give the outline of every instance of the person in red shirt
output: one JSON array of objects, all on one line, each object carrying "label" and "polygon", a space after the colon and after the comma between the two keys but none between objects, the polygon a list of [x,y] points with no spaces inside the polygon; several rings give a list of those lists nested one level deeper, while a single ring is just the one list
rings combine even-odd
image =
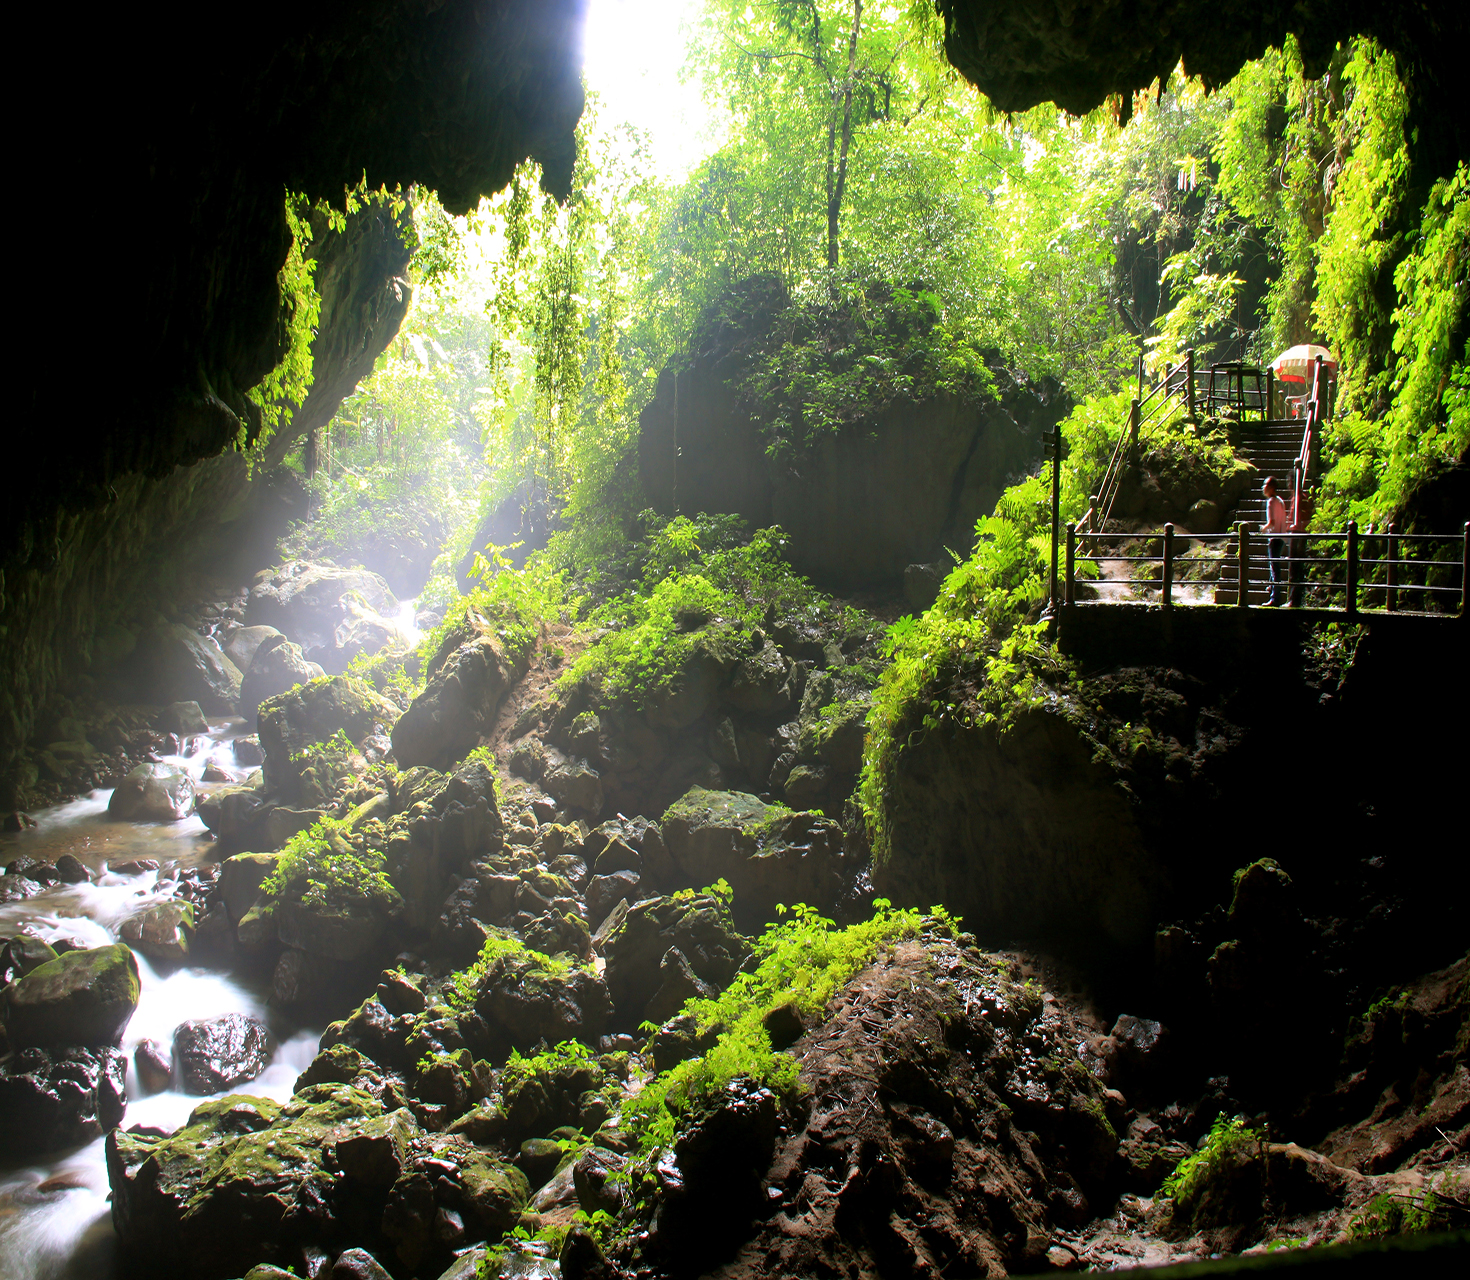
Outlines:
[{"label": "person in red shirt", "polygon": [[1287,583],[1289,566],[1286,561],[1286,544],[1284,536],[1288,529],[1287,517],[1284,503],[1277,495],[1274,478],[1267,477],[1263,485],[1263,491],[1266,501],[1266,519],[1264,530],[1268,536],[1268,552],[1270,571],[1271,589],[1265,604],[1275,607],[1283,604]]}]

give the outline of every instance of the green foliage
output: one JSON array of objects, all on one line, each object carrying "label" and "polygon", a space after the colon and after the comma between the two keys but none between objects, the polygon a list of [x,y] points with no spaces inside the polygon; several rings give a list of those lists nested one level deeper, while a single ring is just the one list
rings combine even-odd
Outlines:
[{"label": "green foliage", "polygon": [[306,252],[312,240],[311,207],[306,196],[286,192],[283,208],[292,239],[278,277],[282,308],[279,362],[247,395],[259,410],[266,438],[301,405],[311,385],[313,366],[311,348],[322,303],[314,279],[315,262]]},{"label": "green foliage", "polygon": [[597,1066],[594,1052],[580,1041],[568,1040],[525,1058],[513,1048],[501,1071],[500,1086],[502,1093],[509,1093],[520,1084],[534,1079],[551,1077],[564,1067]]},{"label": "green foliage", "polygon": [[[723,993],[711,1000],[691,999],[684,1008],[704,1027],[724,1027],[713,1048],[701,1058],[684,1062],[655,1078],[624,1107],[624,1119],[639,1136],[640,1150],[645,1159],[672,1143],[679,1117],[739,1076],[763,1084],[787,1096],[796,1091],[799,1067],[790,1055],[774,1052],[761,1020],[778,1005],[793,1003],[805,1015],[817,1015],[851,975],[871,962],[881,948],[918,934],[927,922],[918,912],[894,910],[886,900],[877,900],[872,919],[841,929],[808,906],[798,905],[790,911],[792,918],[769,926],[754,947],[754,969],[748,966]],[[931,926],[952,931],[955,923],[937,907]]]},{"label": "green foliage", "polygon": [[738,655],[751,643],[744,630],[758,626],[770,610],[783,617],[798,613],[840,615],[839,608],[792,571],[784,559],[785,535],[778,527],[756,531],[746,542],[737,541],[739,522],[731,517],[678,517],[665,522],[649,514],[638,585],[622,593],[593,614],[592,620],[612,628],[607,635],[586,650],[561,678],[562,688],[586,679],[599,683],[606,698],[641,707],[671,687],[697,648],[709,646]]},{"label": "green foliage", "polygon": [[528,947],[515,935],[494,930],[487,939],[475,961],[469,966],[452,974],[446,998],[451,1008],[458,1012],[466,1012],[473,1008],[483,984],[500,962],[509,958],[515,960],[519,965],[552,977],[566,977],[576,969],[576,963],[564,955],[549,956]]},{"label": "green foliage", "polygon": [[534,557],[521,569],[510,568],[502,558],[497,566],[496,548],[491,548],[491,557],[477,554],[471,576],[480,580],[468,596],[458,596],[447,608],[444,620],[421,640],[417,652],[420,663],[427,664],[447,639],[457,634],[467,638],[483,629],[494,634],[513,663],[526,659],[539,639],[544,626],[576,615],[580,602],[567,591],[564,571],[554,570],[545,558]]},{"label": "green foliage", "polygon": [[304,906],[350,908],[364,904],[390,912],[402,902],[383,869],[384,859],[381,852],[367,847],[355,848],[349,843],[346,823],[325,817],[289,839],[274,870],[261,885],[272,909],[281,902],[295,902]]},{"label": "green foliage", "polygon": [[1248,1128],[1243,1116],[1229,1117],[1222,1114],[1215,1121],[1202,1149],[1182,1159],[1162,1185],[1160,1194],[1172,1198],[1177,1204],[1187,1207],[1200,1195],[1211,1176],[1231,1154],[1263,1141],[1261,1134]]},{"label": "green foliage", "polygon": [[1426,1190],[1421,1193],[1396,1193],[1386,1192],[1376,1195],[1350,1217],[1348,1225],[1348,1238],[1355,1241],[1444,1229],[1446,1225],[1445,1207],[1432,1191]]}]

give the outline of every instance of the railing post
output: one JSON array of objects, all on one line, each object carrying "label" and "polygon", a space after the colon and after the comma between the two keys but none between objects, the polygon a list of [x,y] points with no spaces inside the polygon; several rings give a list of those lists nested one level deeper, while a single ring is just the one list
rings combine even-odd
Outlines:
[{"label": "railing post", "polygon": [[1163,566],[1161,600],[1166,608],[1172,606],[1173,565],[1174,549],[1174,527],[1172,523],[1165,523],[1163,531]]},{"label": "railing post", "polygon": [[1462,580],[1461,613],[1462,619],[1470,619],[1470,522],[1466,522],[1462,529]]},{"label": "railing post", "polygon": [[1134,399],[1131,407],[1129,425],[1129,442],[1130,454],[1136,458],[1136,454],[1140,421],[1140,403],[1138,399]]},{"label": "railing post", "polygon": [[1359,560],[1358,531],[1357,522],[1350,520],[1347,525],[1346,564],[1346,588],[1347,594],[1346,611],[1351,615],[1355,615],[1358,610],[1357,595]]},{"label": "railing post", "polygon": [[1075,560],[1076,526],[1075,522],[1069,522],[1066,527],[1065,575],[1064,596],[1064,604],[1071,606],[1075,601]]},{"label": "railing post", "polygon": [[1274,368],[1268,367],[1266,371],[1266,399],[1265,412],[1263,416],[1263,421],[1271,420],[1274,416]]},{"label": "railing post", "polygon": [[1387,584],[1385,609],[1390,612],[1397,611],[1397,561],[1398,540],[1396,536],[1398,529],[1397,524],[1391,523],[1387,527]]},{"label": "railing post", "polygon": [[1187,352],[1186,367],[1186,388],[1188,416],[1191,421],[1196,421],[1195,372],[1195,351],[1191,349]]},{"label": "railing post", "polygon": [[1238,524],[1238,588],[1237,607],[1249,608],[1249,530],[1245,521]]},{"label": "railing post", "polygon": [[1138,358],[1137,399],[1141,401],[1143,399],[1145,370],[1144,369],[1144,358],[1141,353]]}]

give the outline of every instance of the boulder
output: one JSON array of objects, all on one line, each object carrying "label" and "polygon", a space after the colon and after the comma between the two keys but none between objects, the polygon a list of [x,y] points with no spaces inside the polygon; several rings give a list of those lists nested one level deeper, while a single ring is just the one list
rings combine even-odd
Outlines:
[{"label": "boulder", "polygon": [[165,707],[159,715],[157,723],[161,732],[177,734],[180,738],[207,733],[209,728],[208,722],[197,701],[174,702]]},{"label": "boulder", "polygon": [[261,820],[266,806],[263,783],[256,774],[257,782],[221,788],[196,798],[196,811],[201,820],[222,842],[238,845],[249,839]]},{"label": "boulder", "polygon": [[280,855],[275,853],[242,853],[226,859],[221,865],[216,890],[225,905],[231,924],[237,924],[259,897],[261,885],[276,868]]},{"label": "boulder", "polygon": [[342,569],[327,563],[289,562],[251,589],[244,618],[248,626],[265,625],[276,627],[301,645],[308,656],[327,665],[340,655],[336,632],[348,613],[343,602],[350,593],[356,597],[356,606],[390,616],[396,612],[399,604],[385,581],[379,575],[360,569]]},{"label": "boulder", "polygon": [[403,778],[397,789],[397,800],[412,799],[407,813],[393,820],[386,849],[387,873],[405,902],[405,920],[411,927],[428,928],[437,921],[450,888],[450,877],[462,873],[470,861],[482,853],[497,851],[501,847],[503,827],[497,805],[494,775],[482,760],[463,762],[449,777],[426,770],[416,778]]},{"label": "boulder", "polygon": [[408,648],[405,638],[394,622],[365,604],[356,593],[348,593],[342,600],[343,618],[334,631],[335,651],[323,655],[323,665],[334,674],[342,671],[358,656],[375,654],[389,645],[397,645],[401,648]]},{"label": "boulder", "polygon": [[189,817],[195,810],[195,785],[191,776],[184,770],[160,762],[136,766],[117,785],[109,802],[109,816],[121,820],[152,821],[174,821]]},{"label": "boulder", "polygon": [[760,716],[779,715],[791,705],[792,695],[790,684],[791,664],[774,644],[768,643],[755,653],[743,659],[736,668],[723,695],[724,702],[734,709]]},{"label": "boulder", "polygon": [[45,885],[22,875],[6,874],[0,877],[0,904],[27,900],[44,890]]},{"label": "boulder", "polygon": [[662,963],[670,948],[677,948],[694,976],[718,990],[727,986],[750,953],[749,944],[737,933],[719,898],[702,894],[689,897],[665,897],[647,900],[629,908],[621,923],[606,938],[602,946],[606,961],[605,980],[621,1027],[633,1027],[646,1020],[646,1006],[663,985]]},{"label": "boulder", "polygon": [[185,1021],[174,1033],[174,1057],[179,1066],[184,1092],[200,1095],[215,1094],[258,1077],[268,1064],[271,1051],[271,1036],[262,1023],[241,1013],[233,1013],[214,1019]]},{"label": "boulder", "polygon": [[89,868],[76,857],[68,853],[57,858],[55,864],[56,877],[62,882],[68,884],[82,884],[90,882],[92,876]]},{"label": "boulder", "polygon": [[425,764],[442,770],[466,755],[490,732],[505,692],[526,672],[526,658],[513,659],[485,622],[483,631],[474,626],[451,634],[452,640],[468,632],[471,636],[441,658],[436,654],[428,684],[393,727],[392,740],[394,755],[402,769]]},{"label": "boulder", "polygon": [[244,675],[249,674],[257,652],[268,638],[281,636],[281,632],[272,626],[258,625],[238,628],[224,647],[224,652]]},{"label": "boulder", "polygon": [[0,1061],[0,1126],[8,1158],[27,1160],[56,1149],[80,1145],[102,1136],[121,1122],[125,1107],[126,1058],[112,1047],[45,1050],[30,1046]]},{"label": "boulder", "polygon": [[302,758],[306,748],[327,742],[340,731],[354,745],[399,716],[398,708],[377,693],[364,680],[340,675],[312,681],[291,691],[267,699],[258,710],[259,739],[266,758],[264,772],[269,788],[288,800],[295,798],[309,764]]},{"label": "boulder", "polygon": [[595,930],[605,919],[618,902],[624,899],[636,901],[640,879],[636,872],[623,870],[611,874],[594,876],[589,884],[586,893],[587,924]]},{"label": "boulder", "polygon": [[557,802],[562,809],[583,815],[594,820],[600,815],[604,802],[603,788],[598,772],[582,762],[569,760],[558,764],[547,771],[542,781],[544,788]]},{"label": "boulder", "polygon": [[0,948],[0,989],[44,964],[57,958],[58,953],[53,947],[42,939],[23,934],[7,940]]},{"label": "boulder", "polygon": [[301,647],[275,634],[262,640],[256,651],[250,670],[242,681],[239,709],[248,726],[257,717],[259,705],[269,698],[286,693],[307,682],[325,675],[323,667],[318,663],[307,660]]},{"label": "boulder", "polygon": [[236,738],[232,741],[231,748],[237,765],[249,768],[263,764],[265,757],[257,734],[252,734]]},{"label": "boulder", "polygon": [[106,947],[68,952],[42,964],[10,987],[5,1028],[12,1047],[91,1046],[117,1045],[138,1003],[140,983],[136,960],[127,945],[115,944]]},{"label": "boulder", "polygon": [[391,1274],[374,1258],[372,1254],[361,1248],[352,1248],[341,1253],[334,1262],[330,1275],[329,1280],[392,1280]]},{"label": "boulder", "polygon": [[611,1009],[608,988],[599,976],[580,966],[563,968],[549,964],[533,952],[518,949],[495,957],[480,980],[475,1008],[492,1032],[506,1044],[524,1052],[544,1039],[549,1045],[573,1039],[591,1041],[605,1029]]},{"label": "boulder", "polygon": [[170,1088],[172,1080],[172,1055],[170,1049],[156,1040],[146,1039],[139,1042],[134,1053],[134,1065],[143,1091],[148,1094],[161,1092]]},{"label": "boulder", "polygon": [[193,701],[206,712],[229,714],[234,711],[241,693],[242,675],[213,638],[200,635],[187,625],[176,623],[162,626],[145,636],[139,646],[143,658],[150,666],[152,688],[160,702]]},{"label": "boulder", "polygon": [[658,988],[648,1000],[644,1010],[644,1020],[661,1024],[681,1011],[688,1000],[695,998],[709,1000],[719,994],[714,987],[698,978],[693,972],[686,958],[678,948],[670,947],[660,962]]},{"label": "boulder", "polygon": [[358,1121],[383,1115],[382,1105],[369,1095],[344,1085],[316,1085],[282,1105],[263,1098],[235,1095],[202,1103],[179,1131],[165,1138],[114,1130],[107,1142],[107,1164],[113,1199],[113,1221],[124,1256],[160,1274],[183,1274],[211,1280],[243,1275],[262,1260],[281,1265],[300,1260],[300,1245],[334,1236],[339,1220],[354,1221],[363,1189],[324,1166],[331,1139]]},{"label": "boulder", "polygon": [[665,813],[661,826],[664,843],[677,870],[677,884],[704,887],[724,878],[734,891],[733,911],[736,921],[748,928],[775,918],[777,905],[803,903],[829,911],[842,891],[845,869],[841,828],[821,815],[767,804],[748,794],[692,788]]},{"label": "boulder", "polygon": [[153,962],[180,964],[188,958],[194,926],[194,907],[191,903],[175,901],[158,904],[126,919],[119,930],[121,940]]}]

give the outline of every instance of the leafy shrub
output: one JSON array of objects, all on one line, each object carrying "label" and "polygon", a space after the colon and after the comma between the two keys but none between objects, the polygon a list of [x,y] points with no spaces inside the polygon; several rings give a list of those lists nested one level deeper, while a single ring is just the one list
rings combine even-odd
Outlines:
[{"label": "leafy shrub", "polygon": [[364,904],[390,911],[402,901],[383,869],[384,854],[372,848],[355,849],[348,841],[346,822],[324,817],[306,830],[292,836],[283,849],[274,871],[261,885],[273,909],[279,902],[295,902],[307,907],[349,907]]},{"label": "leafy shrub", "polygon": [[1202,1193],[1209,1178],[1232,1153],[1263,1140],[1260,1134],[1248,1128],[1243,1116],[1229,1117],[1222,1114],[1215,1121],[1202,1148],[1179,1163],[1163,1184],[1160,1193],[1187,1207]]}]

